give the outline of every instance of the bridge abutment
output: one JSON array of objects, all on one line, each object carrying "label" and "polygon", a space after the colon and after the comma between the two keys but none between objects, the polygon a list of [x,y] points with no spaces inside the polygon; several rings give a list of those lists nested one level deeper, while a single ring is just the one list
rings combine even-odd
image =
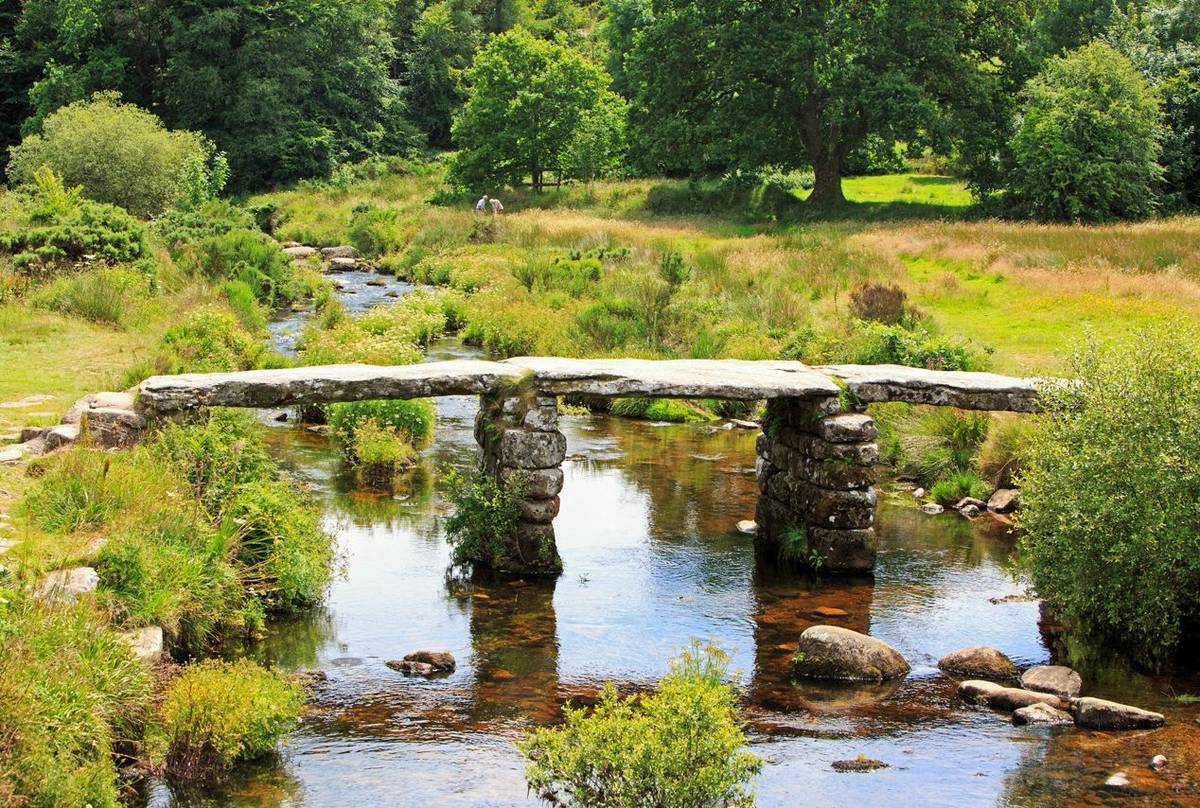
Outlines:
[{"label": "bridge abutment", "polygon": [[837,397],[817,399],[778,398],[768,401],[763,430],[757,441],[757,473],[760,495],[756,513],[759,541],[782,560],[812,565],[829,574],[864,574],[872,571],[875,561],[873,520],[876,502],[874,466],[878,459],[875,422],[867,414],[842,412]]},{"label": "bridge abutment", "polygon": [[558,513],[563,479],[562,463],[566,454],[566,438],[558,429],[557,401],[553,396],[485,394],[480,396],[480,408],[476,417],[475,436],[482,449],[483,470],[504,486],[520,484],[524,494],[519,502],[520,516],[514,536],[510,537],[503,559],[493,560],[492,566],[504,572],[552,576],[561,572],[562,566],[556,547],[553,520]]}]

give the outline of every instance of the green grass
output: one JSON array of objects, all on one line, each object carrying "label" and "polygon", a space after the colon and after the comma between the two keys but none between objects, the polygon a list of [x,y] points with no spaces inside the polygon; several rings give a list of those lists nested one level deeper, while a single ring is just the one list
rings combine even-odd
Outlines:
[{"label": "green grass", "polygon": [[[834,216],[870,220],[916,218],[962,218],[974,204],[974,200],[963,181],[951,177],[915,174],[892,174],[860,177],[848,177],[843,180],[843,192],[847,202],[833,213]],[[799,190],[794,193],[801,200],[807,199],[810,190]]]}]

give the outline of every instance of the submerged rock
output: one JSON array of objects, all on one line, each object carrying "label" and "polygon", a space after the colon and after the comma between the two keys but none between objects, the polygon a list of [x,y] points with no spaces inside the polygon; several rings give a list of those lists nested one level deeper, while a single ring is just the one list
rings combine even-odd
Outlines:
[{"label": "submerged rock", "polygon": [[843,760],[833,761],[831,765],[834,770],[840,772],[867,772],[879,769],[890,768],[890,764],[885,763],[881,761],[868,758],[864,755],[860,754],[857,758],[849,760]]},{"label": "submerged rock", "polygon": [[909,664],[895,649],[878,639],[847,629],[834,626],[821,625],[811,627],[802,633],[794,660],[795,675],[812,678],[850,681],[879,682],[905,676],[910,670]]},{"label": "submerged rock", "polygon": [[1161,727],[1166,720],[1162,714],[1119,703],[1091,697],[1079,698],[1074,704],[1076,724],[1083,728],[1109,730],[1146,729]]},{"label": "submerged rock", "polygon": [[1153,770],[1158,771],[1164,768],[1168,765],[1168,760],[1163,754],[1157,754],[1152,759],[1150,765]]},{"label": "submerged rock", "polygon": [[419,676],[430,676],[438,672],[435,667],[427,663],[408,660],[391,660],[384,663],[390,668],[406,675]]},{"label": "submerged rock", "polygon": [[1017,669],[1010,659],[997,649],[989,646],[974,646],[955,651],[943,657],[938,663],[938,668],[949,674],[977,678],[1000,679],[1009,679],[1017,677]]},{"label": "submerged rock", "polygon": [[943,513],[945,509],[942,505],[935,503],[925,503],[920,506],[920,511],[928,515],[938,515]]},{"label": "submerged rock", "polygon": [[1103,785],[1107,788],[1117,790],[1129,789],[1130,784],[1129,778],[1125,772],[1116,772],[1108,777]]},{"label": "submerged rock", "polygon": [[399,661],[390,661],[386,663],[389,667],[402,672],[423,675],[453,671],[456,667],[456,660],[449,651],[418,651],[409,654]]},{"label": "submerged rock", "polygon": [[964,497],[954,505],[954,509],[961,512],[965,508],[971,507],[975,509],[976,513],[981,511],[987,507],[986,503],[980,499],[969,497]]},{"label": "submerged rock", "polygon": [[976,505],[966,505],[959,509],[958,510],[959,514],[965,518],[973,520],[979,517],[982,512]]},{"label": "submerged rock", "polygon": [[1064,698],[1073,698],[1079,695],[1082,689],[1082,680],[1078,673],[1068,667],[1049,665],[1047,666],[1036,666],[1025,671],[1020,678],[1021,684],[1025,689],[1046,693],[1051,693]]},{"label": "submerged rock", "polygon": [[1047,725],[1052,726],[1073,724],[1074,720],[1070,713],[1043,703],[1037,703],[1015,710],[1012,719],[1013,725]]}]

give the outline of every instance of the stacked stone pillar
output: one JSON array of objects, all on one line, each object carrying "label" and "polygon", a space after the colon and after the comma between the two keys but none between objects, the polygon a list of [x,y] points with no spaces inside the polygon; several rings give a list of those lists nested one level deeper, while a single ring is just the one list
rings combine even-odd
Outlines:
[{"label": "stacked stone pillar", "polygon": [[561,560],[557,552],[552,522],[559,510],[559,496],[563,483],[562,463],[566,452],[566,438],[558,429],[557,402],[554,397],[533,394],[515,395],[488,394],[482,396],[475,427],[475,436],[482,449],[483,470],[504,486],[515,484],[519,477],[525,494],[520,502],[520,518],[505,561],[499,567],[502,572],[554,575],[561,572]]},{"label": "stacked stone pillar", "polygon": [[837,397],[817,399],[781,398],[768,401],[764,430],[757,440],[757,472],[760,494],[757,510],[758,536],[766,550],[785,560],[811,565],[828,574],[863,574],[872,572],[875,560],[873,521],[876,502],[874,466],[878,459],[875,424],[867,414],[843,412]]}]

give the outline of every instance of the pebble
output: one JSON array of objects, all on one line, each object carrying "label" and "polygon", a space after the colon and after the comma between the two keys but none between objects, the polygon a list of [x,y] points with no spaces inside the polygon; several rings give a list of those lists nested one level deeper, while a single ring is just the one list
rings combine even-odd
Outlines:
[{"label": "pebble", "polygon": [[739,533],[750,535],[756,535],[758,531],[758,526],[756,522],[752,520],[741,520],[736,523],[736,528]]},{"label": "pebble", "polygon": [[1164,755],[1160,754],[1153,757],[1150,764],[1152,769],[1158,771],[1164,768],[1168,765],[1168,760]]},{"label": "pebble", "polygon": [[1128,788],[1130,783],[1128,777],[1125,772],[1116,772],[1108,777],[1104,784],[1106,788],[1119,789],[1123,789]]}]

